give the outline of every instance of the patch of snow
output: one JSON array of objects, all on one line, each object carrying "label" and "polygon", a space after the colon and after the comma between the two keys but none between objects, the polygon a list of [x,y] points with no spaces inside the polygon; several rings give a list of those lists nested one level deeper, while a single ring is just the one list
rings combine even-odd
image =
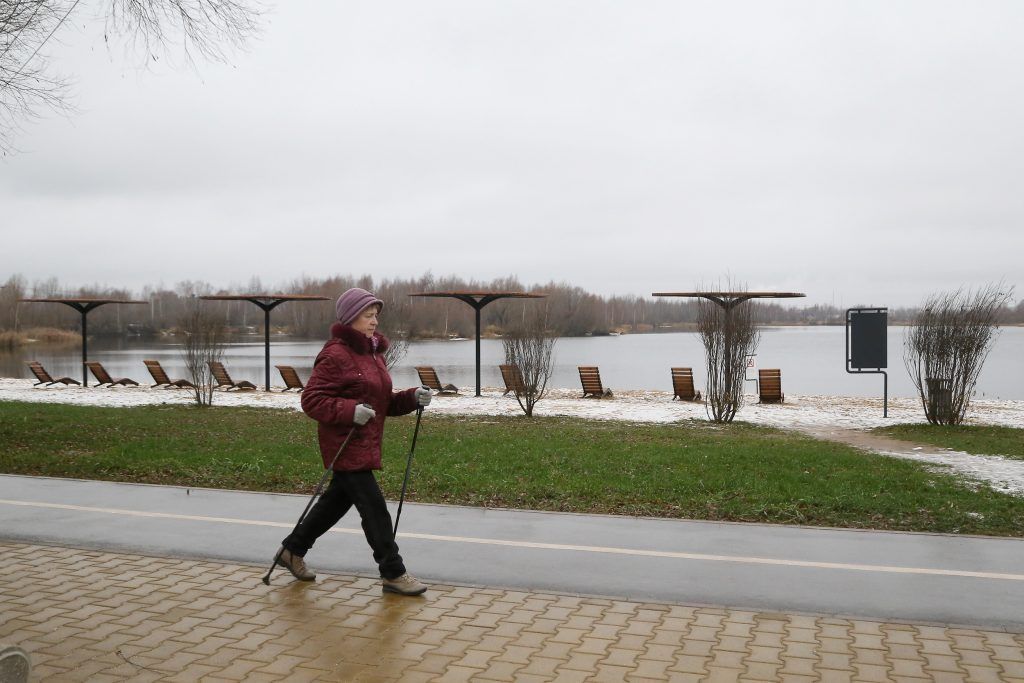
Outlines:
[{"label": "patch of snow", "polygon": [[884,455],[922,462],[944,473],[951,470],[957,474],[970,480],[983,482],[995,490],[1017,496],[1024,496],[1024,461],[992,455],[979,455],[947,450],[938,450],[934,452],[906,452],[878,451]]},{"label": "patch of snow", "polygon": [[[889,418],[882,418],[882,400],[878,398],[810,395],[788,397],[783,404],[758,404],[755,396],[749,396],[737,415],[737,421],[782,428],[823,427],[862,429],[905,423],[924,423],[923,408],[915,398],[889,398]],[[554,389],[534,409],[539,416],[571,416],[595,419],[653,423],[670,423],[689,419],[707,420],[709,414],[702,403],[672,401],[669,392],[649,390],[617,391],[614,398],[581,398],[580,390]],[[141,387],[87,388],[72,386],[35,387],[30,379],[0,378],[0,400],[107,406],[128,406],[162,404],[189,404],[194,399],[188,390]],[[468,394],[435,397],[428,411],[452,415],[516,415],[522,412],[513,395],[503,396],[499,389],[484,388],[480,397]],[[1024,400],[973,400],[966,423],[1024,427]],[[217,391],[214,405],[269,407],[299,410],[300,394],[280,392],[283,387],[273,387],[274,391]]]}]

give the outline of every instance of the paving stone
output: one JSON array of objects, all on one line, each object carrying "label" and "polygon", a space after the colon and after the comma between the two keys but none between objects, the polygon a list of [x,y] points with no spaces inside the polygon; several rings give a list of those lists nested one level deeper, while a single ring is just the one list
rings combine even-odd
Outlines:
[{"label": "paving stone", "polygon": [[1007,661],[997,660],[997,661],[1005,676],[1024,679],[1024,662],[1018,661]]},{"label": "paving stone", "polygon": [[[257,583],[263,569],[215,562],[160,558],[0,542],[0,638],[27,649],[39,680],[80,681],[301,681],[305,680],[416,681],[728,681],[1024,681],[1024,635],[970,629],[635,602],[454,586],[433,586],[427,599],[415,602],[381,593],[378,581],[364,577],[331,576],[313,584],[287,583],[267,591]],[[29,585],[19,579],[27,567],[38,567],[38,578]]]},{"label": "paving stone", "polygon": [[525,667],[517,672],[517,676],[532,675],[544,677],[555,678],[557,669],[565,664],[565,660],[548,658],[539,656],[535,656],[530,659],[529,664]]},{"label": "paving stone", "polygon": [[756,662],[746,661],[746,671],[743,677],[746,680],[772,681],[777,680],[782,664],[776,664],[764,662]]},{"label": "paving stone", "polygon": [[1006,679],[1002,674],[1001,670],[997,668],[981,667],[969,665],[962,666],[967,672],[967,680],[973,683],[1005,683]]},{"label": "paving stone", "polygon": [[928,678],[929,674],[925,671],[921,662],[915,660],[895,659],[891,659],[892,669],[892,675],[915,678]]},{"label": "paving stone", "polygon": [[705,683],[735,683],[739,681],[742,674],[743,670],[732,668],[725,668],[709,666],[707,676],[702,679]]},{"label": "paving stone", "polygon": [[658,660],[638,659],[636,668],[629,676],[630,680],[637,678],[664,680],[668,678],[668,668],[671,662]]},{"label": "paving stone", "polygon": [[1007,646],[996,644],[990,644],[989,648],[993,653],[993,659],[1011,662],[1024,662],[1024,649],[1018,646]]},{"label": "paving stone", "polygon": [[735,652],[747,652],[749,648],[750,638],[735,636],[724,635],[720,633],[717,639],[717,649]]},{"label": "paving stone", "polygon": [[523,664],[499,661],[492,661],[491,665],[485,670],[477,674],[481,680],[514,681],[516,673],[519,669],[523,668]]},{"label": "paving stone", "polygon": [[814,628],[794,627],[786,627],[785,632],[785,639],[792,642],[803,643],[816,643],[819,637],[823,636],[820,630]]},{"label": "paving stone", "polygon": [[970,650],[965,650],[958,653],[958,663],[962,666],[969,665],[983,667],[993,667],[997,666],[990,651]]}]

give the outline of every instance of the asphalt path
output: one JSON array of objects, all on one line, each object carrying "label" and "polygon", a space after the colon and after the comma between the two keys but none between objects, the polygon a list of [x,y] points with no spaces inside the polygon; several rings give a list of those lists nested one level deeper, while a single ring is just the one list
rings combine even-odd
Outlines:
[{"label": "asphalt path", "polygon": [[[1024,632],[1024,540],[952,535],[883,532],[488,509],[405,503],[398,540],[409,570],[426,581],[623,598],[630,600],[710,605],[751,610],[829,614],[875,619],[965,625]],[[309,496],[303,496],[0,475],[0,538],[15,541],[268,565],[283,537],[292,529]],[[311,567],[330,573],[373,575],[376,571],[354,509],[332,532],[322,537],[306,558]],[[279,586],[292,578],[280,569],[274,580]]]}]

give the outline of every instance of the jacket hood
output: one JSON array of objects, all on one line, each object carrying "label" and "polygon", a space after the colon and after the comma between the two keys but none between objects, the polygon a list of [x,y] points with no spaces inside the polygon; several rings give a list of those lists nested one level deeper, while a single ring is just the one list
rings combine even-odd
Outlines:
[{"label": "jacket hood", "polygon": [[[373,352],[373,346],[370,339],[350,326],[335,322],[330,329],[332,340],[336,339],[350,347],[353,351],[363,354],[369,354]],[[390,346],[389,340],[383,335],[378,332],[374,332],[374,337],[377,341],[377,352],[384,353]]]}]

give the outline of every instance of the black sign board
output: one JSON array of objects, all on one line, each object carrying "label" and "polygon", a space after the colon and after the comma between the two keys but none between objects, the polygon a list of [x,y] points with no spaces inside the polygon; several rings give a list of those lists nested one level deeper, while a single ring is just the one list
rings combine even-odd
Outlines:
[{"label": "black sign board", "polygon": [[883,417],[887,417],[887,372],[883,369],[887,367],[887,308],[847,309],[846,322],[846,371],[853,374],[883,374],[884,407]]},{"label": "black sign board", "polygon": [[850,356],[849,367],[856,369],[880,369],[887,368],[887,311],[851,309],[849,317],[850,335]]}]

